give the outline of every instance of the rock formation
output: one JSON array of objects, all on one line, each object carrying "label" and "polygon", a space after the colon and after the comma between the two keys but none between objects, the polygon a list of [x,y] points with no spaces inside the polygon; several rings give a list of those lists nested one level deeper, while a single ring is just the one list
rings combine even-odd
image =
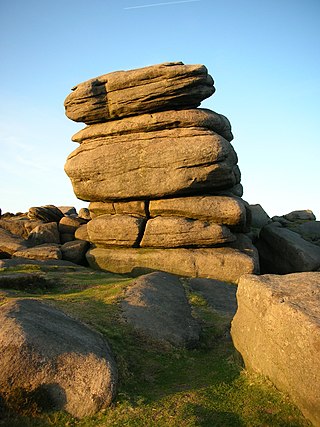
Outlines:
[{"label": "rock formation", "polygon": [[256,253],[249,240],[242,239],[241,234],[248,231],[249,221],[247,204],[241,199],[242,191],[236,153],[230,142],[233,138],[229,121],[225,116],[206,109],[197,108],[201,101],[214,93],[213,80],[203,65],[185,65],[180,62],[162,64],[129,71],[121,71],[107,74],[77,85],[65,101],[66,115],[72,120],[85,122],[88,126],[73,136],[73,140],[81,145],[67,158],[65,170],[71,180],[75,194],[79,199],[90,201],[89,208],[92,220],[87,225],[88,238],[94,247],[86,254],[90,265],[117,273],[131,273],[135,270],[161,270],[183,275],[205,277],[236,282],[242,274],[255,272],[259,269]]}]

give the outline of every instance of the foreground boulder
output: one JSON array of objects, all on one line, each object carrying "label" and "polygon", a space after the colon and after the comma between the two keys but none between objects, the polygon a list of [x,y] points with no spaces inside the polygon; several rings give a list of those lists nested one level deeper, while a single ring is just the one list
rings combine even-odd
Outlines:
[{"label": "foreground boulder", "polygon": [[182,284],[178,277],[162,272],[155,272],[136,279],[127,289],[124,300],[121,305],[125,319],[136,329],[143,335],[154,340],[171,344],[178,347],[184,347],[191,348],[197,345],[199,340],[200,326],[192,316],[191,309],[189,304]]},{"label": "foreground boulder", "polygon": [[115,394],[117,379],[117,369],[109,347],[101,335],[93,331],[83,324],[71,318],[62,312],[50,306],[35,300],[15,300],[0,306],[0,354],[1,360],[0,383],[0,395],[10,407],[10,402],[16,398],[16,393],[23,391],[24,395],[36,401],[40,407],[45,404],[45,409],[65,410],[75,417],[89,416],[106,407],[110,404]]},{"label": "foreground boulder", "polygon": [[320,273],[310,272],[280,276],[270,275],[260,276],[246,275],[240,279],[237,292],[238,310],[233,320],[231,332],[235,347],[241,353],[247,369],[255,371],[266,376],[281,390],[289,394],[306,417],[310,419],[316,427],[320,425],[320,361],[319,357],[320,341]]}]

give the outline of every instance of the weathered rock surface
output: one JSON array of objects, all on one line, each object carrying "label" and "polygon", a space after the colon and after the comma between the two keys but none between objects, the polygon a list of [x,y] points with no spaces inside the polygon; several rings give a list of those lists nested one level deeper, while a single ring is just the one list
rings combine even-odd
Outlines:
[{"label": "weathered rock surface", "polygon": [[57,222],[57,224],[64,215],[56,206],[52,205],[44,205],[46,206],[36,207],[32,207],[29,209],[28,216],[31,219],[44,221],[42,222]]},{"label": "weathered rock surface", "polygon": [[48,243],[55,243],[60,244],[60,236],[57,224],[56,222],[49,222],[51,223],[46,223],[36,226],[30,233],[28,237],[28,243],[30,246],[34,246],[43,244]]},{"label": "weathered rock surface", "polygon": [[319,357],[320,341],[320,273],[309,272],[282,276],[269,275],[261,276],[246,275],[240,279],[237,292],[238,310],[232,323],[231,333],[235,346],[242,355],[247,369],[255,371],[268,377],[279,389],[288,393],[299,407],[305,416],[311,420],[315,426],[320,425],[320,361]]},{"label": "weathered rock surface", "polygon": [[175,198],[171,198],[155,200],[151,200],[149,205],[150,217],[163,216],[173,216],[190,218],[214,222],[218,224],[226,225],[240,229],[244,227],[246,223],[246,211],[244,203],[240,198],[221,196],[214,196],[207,195],[203,196],[185,197]]},{"label": "weathered rock surface", "polygon": [[124,316],[129,323],[142,334],[154,340],[164,342],[168,342],[174,346],[190,348],[196,346],[199,340],[200,326],[192,316],[191,309],[185,294],[184,288],[178,277],[162,272],[155,272],[136,279],[126,290],[125,297],[121,304]]},{"label": "weathered rock surface", "polygon": [[123,215],[117,214],[115,215],[102,215],[95,218],[87,224],[87,230],[90,241],[96,245],[106,247],[111,245],[118,246],[127,246],[129,247],[136,246],[145,224],[145,219],[128,215]]},{"label": "weathered rock surface", "polygon": [[90,212],[88,208],[81,208],[79,211],[79,218],[83,219],[87,221],[91,220]]},{"label": "weathered rock surface", "polygon": [[93,331],[83,324],[71,318],[62,312],[50,306],[35,300],[14,300],[0,307],[0,353],[1,357],[0,388],[1,397],[7,402],[14,398],[17,390],[22,390],[35,398],[41,399],[39,406],[45,399],[49,408],[45,409],[65,410],[77,418],[91,415],[108,406],[114,397],[117,381],[117,372],[116,365],[108,345],[101,335]]},{"label": "weathered rock surface", "polygon": [[306,220],[308,221],[312,220],[316,220],[316,218],[312,211],[310,210],[296,210],[282,216],[286,219],[290,221],[302,221]]},{"label": "weathered rock surface", "polygon": [[241,275],[248,273],[253,273],[257,271],[257,267],[256,260],[248,254],[244,253],[239,250],[226,247],[220,248],[207,248],[187,249],[183,248],[167,249],[131,248],[97,248],[91,249],[87,252],[86,256],[90,266],[94,268],[122,274],[127,273],[133,274],[158,270],[184,276],[211,278],[223,281],[227,281],[236,283]]},{"label": "weathered rock surface", "polygon": [[94,78],[75,86],[65,101],[66,116],[72,120],[87,123],[103,122],[112,119],[139,114],[164,110],[173,110],[185,108],[194,108],[200,105],[201,101],[214,93],[213,79],[208,74],[206,67],[202,65],[185,65],[181,62],[172,62],[126,71],[117,71]]},{"label": "weathered rock surface", "polygon": [[74,235],[78,227],[87,222],[87,221],[82,218],[76,217],[72,217],[68,216],[70,217],[63,217],[59,222],[59,229],[60,233],[65,234],[72,234]]},{"label": "weathered rock surface", "polygon": [[9,219],[1,219],[0,222],[0,228],[1,228],[8,231],[13,234],[19,236],[23,238],[27,238],[28,236],[28,232],[25,226],[25,225],[27,221],[13,218],[14,219],[7,220]]},{"label": "weathered rock surface", "polygon": [[201,247],[212,246],[237,240],[227,227],[206,221],[202,221],[188,218],[176,217],[156,217],[147,221],[146,227],[140,245],[142,247],[172,248],[181,247]]},{"label": "weathered rock surface", "polygon": [[231,187],[240,182],[240,172],[236,165],[237,159],[236,153],[230,143],[219,135],[209,131],[186,129],[173,129],[161,132],[161,136],[154,133],[150,134],[136,134],[134,139],[129,135],[124,135],[83,144],[69,155],[65,167],[65,171],[71,180],[76,196],[81,199],[91,201],[152,198],[182,194],[187,195],[206,191],[212,191]]},{"label": "weathered rock surface", "polygon": [[76,133],[72,138],[73,141],[81,143],[91,140],[99,140],[103,138],[113,137],[121,135],[130,135],[134,138],[135,134],[146,133],[150,132],[153,133],[170,129],[189,128],[198,128],[214,131],[230,142],[233,138],[230,123],[226,117],[213,111],[206,109],[191,109],[189,110],[178,110],[166,111],[149,114],[142,114],[132,117],[91,125]]},{"label": "weathered rock surface", "polygon": [[2,258],[3,257],[10,257],[14,252],[27,248],[26,240],[21,237],[15,235],[4,229],[0,228],[0,254],[3,254]]},{"label": "weathered rock surface", "polygon": [[260,256],[261,266],[263,272],[279,274],[286,274],[296,272],[311,271],[315,271],[320,268],[320,248],[317,246],[305,240],[298,234],[286,228],[281,227],[275,223],[266,226],[261,230],[259,239],[256,243]]},{"label": "weathered rock surface", "polygon": [[75,239],[84,240],[89,242],[90,240],[87,230],[87,224],[83,224],[76,230],[74,235]]},{"label": "weathered rock surface", "polygon": [[60,249],[60,245],[52,243],[50,244],[44,244],[29,248],[22,249],[15,251],[11,256],[21,258],[26,258],[42,260],[53,259],[57,260],[62,258],[61,250]]},{"label": "weathered rock surface", "polygon": [[67,242],[61,246],[62,259],[69,261],[76,264],[82,264],[86,261],[85,255],[87,250],[89,246],[88,242],[84,240],[75,240],[73,241]]},{"label": "weathered rock surface", "polygon": [[147,211],[146,202],[139,200],[140,201],[116,202],[109,201],[103,202],[90,202],[89,207],[90,213],[92,218],[95,218],[96,216],[108,214],[112,215],[117,214],[129,214],[127,215],[146,217],[147,215]]}]

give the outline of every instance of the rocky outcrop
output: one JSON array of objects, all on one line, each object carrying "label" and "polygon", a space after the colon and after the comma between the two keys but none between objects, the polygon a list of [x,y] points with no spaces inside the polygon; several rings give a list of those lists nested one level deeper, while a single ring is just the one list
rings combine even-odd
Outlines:
[{"label": "rocky outcrop", "polygon": [[58,310],[37,300],[25,299],[12,301],[2,305],[0,309],[0,352],[1,360],[0,383],[0,394],[2,399],[10,405],[11,401],[16,400],[16,394],[22,393],[36,401],[41,409],[65,410],[77,418],[92,415],[110,404],[115,394],[117,382],[117,368],[109,346],[102,336]]},{"label": "rocky outcrop", "polygon": [[209,110],[197,108],[202,100],[214,92],[213,81],[204,66],[172,63],[162,64],[131,71],[110,73],[76,86],[65,102],[67,116],[76,121],[82,121],[90,125],[74,135],[73,140],[81,145],[67,158],[65,170],[70,178],[77,197],[91,202],[89,206],[91,220],[87,226],[88,238],[94,247],[86,254],[90,265],[115,272],[131,272],[141,269],[161,270],[179,274],[235,281],[245,272],[257,272],[259,268],[255,252],[250,245],[240,248],[232,244],[237,240],[234,233],[246,233],[250,227],[250,212],[246,203],[241,199],[242,190],[236,152],[230,142],[233,138],[229,121],[225,116]]},{"label": "rocky outcrop", "polygon": [[52,205],[43,206],[30,208],[28,215],[22,214],[13,215],[0,220],[0,259],[7,259],[14,258],[17,260],[27,260],[25,259],[46,261],[53,260],[66,260],[78,264],[87,264],[85,257],[85,253],[88,248],[88,237],[86,233],[80,233],[78,237],[75,236],[77,230],[82,226],[86,227],[88,220],[79,217],[74,207],[62,207],[66,212],[65,216],[60,209]]},{"label": "rocky outcrop", "polygon": [[320,273],[309,272],[292,274],[281,276],[272,275],[258,276],[248,275],[241,278],[237,289],[238,310],[233,320],[231,332],[234,344],[243,357],[247,369],[255,371],[266,376],[281,390],[289,394],[306,417],[310,419],[316,427],[320,424],[320,361],[319,357],[320,339],[319,319],[320,315]]},{"label": "rocky outcrop", "polygon": [[114,72],[97,77],[75,86],[72,93],[66,98],[65,103],[66,114],[70,119],[86,123],[95,123],[148,112],[153,112],[171,109],[193,108],[199,106],[201,101],[214,93],[213,80],[203,65],[185,65],[181,62],[170,62],[128,71],[122,71]]}]

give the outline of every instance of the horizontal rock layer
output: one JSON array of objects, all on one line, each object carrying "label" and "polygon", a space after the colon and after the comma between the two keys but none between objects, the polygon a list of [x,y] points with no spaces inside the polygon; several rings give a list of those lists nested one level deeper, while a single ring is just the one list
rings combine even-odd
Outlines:
[{"label": "horizontal rock layer", "polygon": [[212,246],[224,243],[233,242],[236,238],[227,227],[206,221],[202,221],[193,219],[177,217],[156,217],[156,218],[148,220],[146,226],[140,245],[142,247],[171,248],[180,247],[201,247]]},{"label": "horizontal rock layer", "polygon": [[145,134],[139,133],[133,138],[129,135],[123,135],[84,143],[69,155],[65,167],[65,171],[71,180],[75,194],[79,199],[91,201],[155,198],[180,194],[186,195],[231,188],[240,182],[240,173],[237,165],[237,156],[231,144],[221,136],[211,131],[186,129],[182,128]]},{"label": "horizontal rock layer", "polygon": [[120,248],[119,249],[101,248],[95,248],[88,251],[86,256],[91,267],[122,274],[139,274],[142,272],[158,270],[184,276],[213,278],[219,280],[232,282],[236,283],[243,274],[250,273],[254,273],[258,271],[257,261],[251,249],[246,253],[239,250],[228,247],[221,248],[210,248],[188,249],[183,248],[169,249]]},{"label": "horizontal rock layer", "polygon": [[307,418],[311,420],[315,426],[320,426],[320,361],[319,357],[320,339],[320,328],[319,324],[320,310],[320,273],[308,272],[277,276],[273,275],[256,276],[246,275],[240,279],[237,292],[238,310],[233,320],[231,332],[234,344],[243,357],[247,369],[255,371],[269,378],[277,388],[289,394]]},{"label": "horizontal rock layer", "polygon": [[211,130],[217,133],[230,142],[233,138],[229,120],[224,116],[207,109],[202,109],[177,110],[166,111],[147,114],[143,114],[132,117],[101,123],[91,125],[76,133],[72,138],[73,141],[81,143],[90,140],[90,141],[107,137],[112,137],[122,135],[134,135],[138,133],[150,133],[173,129],[184,128],[198,128]]},{"label": "horizontal rock layer", "polygon": [[208,73],[206,67],[202,65],[185,65],[181,62],[172,62],[126,71],[117,71],[94,78],[75,86],[64,102],[67,117],[75,121],[87,123],[94,123],[101,122],[122,117],[157,111],[187,108],[194,108],[200,105],[201,101],[214,93],[213,79]]}]

